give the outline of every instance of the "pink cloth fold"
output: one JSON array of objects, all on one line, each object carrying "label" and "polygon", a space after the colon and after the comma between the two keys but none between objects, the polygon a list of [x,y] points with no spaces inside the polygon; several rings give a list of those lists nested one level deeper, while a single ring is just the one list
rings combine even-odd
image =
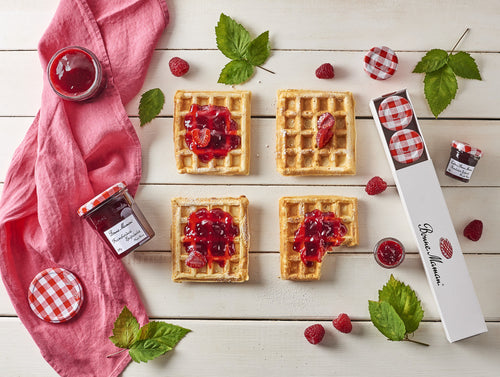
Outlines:
[{"label": "pink cloth fold", "polygon": [[[77,103],[63,101],[52,90],[45,75],[40,109],[24,140],[16,151],[8,172],[0,204],[0,269],[5,286],[20,319],[32,336],[46,361],[62,376],[118,376],[130,360],[126,352],[110,359],[105,356],[118,350],[110,341],[114,321],[126,304],[142,324],[147,322],[146,311],[133,281],[120,261],[112,256],[101,239],[77,214],[76,209],[94,196],[119,181],[126,180],[133,195],[137,190],[141,174],[141,145],[123,106],[136,95],[142,86],[156,44],[168,22],[168,12],[164,0],[61,0],[55,15],[39,44],[39,54],[44,72],[52,55],[62,47],[73,45],[85,47],[94,52],[102,64],[108,85],[97,98],[89,102]],[[29,284],[37,273],[48,267],[62,267],[74,273],[82,283],[85,299],[82,307],[76,317],[62,324],[52,324],[39,319],[30,309],[27,298]]]}]

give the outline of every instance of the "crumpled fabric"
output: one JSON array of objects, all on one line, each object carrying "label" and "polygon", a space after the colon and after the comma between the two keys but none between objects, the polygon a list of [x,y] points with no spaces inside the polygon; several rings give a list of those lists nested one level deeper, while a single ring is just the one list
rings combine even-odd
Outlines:
[{"label": "crumpled fabric", "polygon": [[[38,50],[44,74],[41,108],[14,156],[7,175],[0,204],[0,270],[4,284],[16,311],[46,360],[62,376],[118,376],[130,361],[127,351],[109,359],[105,356],[118,350],[109,339],[115,320],[126,304],[142,325],[149,320],[136,286],[120,260],[113,257],[95,231],[77,215],[77,208],[118,181],[126,181],[133,196],[136,192],[141,175],[141,145],[124,107],[141,89],[157,42],[168,23],[168,11],[164,0],[61,0],[52,21],[40,41]],[[46,68],[51,56],[61,48],[73,45],[85,47],[95,53],[102,65],[106,79],[106,87],[96,99],[82,103],[64,101],[54,93],[47,79]],[[32,312],[27,299],[29,284],[37,273],[49,267],[62,267],[74,273],[83,285],[84,301],[77,315],[67,322],[56,324],[43,321]]]}]

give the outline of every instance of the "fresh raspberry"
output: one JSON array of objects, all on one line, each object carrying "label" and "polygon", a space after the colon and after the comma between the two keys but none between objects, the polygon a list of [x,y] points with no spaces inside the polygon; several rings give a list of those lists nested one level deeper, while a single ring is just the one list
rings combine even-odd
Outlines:
[{"label": "fresh raspberry", "polygon": [[334,70],[333,66],[329,63],[325,63],[316,69],[315,73],[317,78],[322,79],[330,79],[334,78]]},{"label": "fresh raspberry", "polygon": [[197,251],[192,251],[188,256],[188,257],[185,262],[188,267],[194,268],[196,269],[204,267],[207,263],[207,260],[205,256],[201,253]]},{"label": "fresh raspberry", "polygon": [[320,324],[315,324],[306,328],[304,332],[304,335],[308,341],[312,344],[317,344],[321,342],[325,334],[325,330],[323,326]]},{"label": "fresh raspberry", "polygon": [[374,195],[382,193],[387,187],[387,183],[381,178],[377,176],[375,176],[368,182],[365,188],[365,191],[370,195]]},{"label": "fresh raspberry", "polygon": [[169,62],[169,67],[173,75],[177,77],[180,77],[184,75],[188,72],[190,67],[188,63],[184,60],[178,57],[173,57]]},{"label": "fresh raspberry", "polygon": [[483,229],[483,225],[482,221],[476,219],[472,221],[465,227],[463,232],[464,236],[468,238],[473,241],[478,241],[480,238],[482,234]]},{"label": "fresh raspberry", "polygon": [[347,314],[343,313],[341,313],[337,318],[332,321],[334,327],[338,330],[343,333],[350,333],[352,330],[352,324],[350,318]]}]

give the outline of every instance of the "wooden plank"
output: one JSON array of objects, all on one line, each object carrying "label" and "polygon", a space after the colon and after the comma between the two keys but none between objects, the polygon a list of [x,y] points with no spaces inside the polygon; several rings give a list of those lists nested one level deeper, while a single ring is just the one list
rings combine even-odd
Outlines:
[{"label": "wooden plank", "polygon": [[[404,88],[408,88],[418,118],[433,117],[424,98],[423,85],[423,75],[412,73],[413,68],[423,56],[423,52],[401,52],[399,69],[391,79],[383,81],[370,79],[362,67],[364,53],[349,51],[332,52],[314,51],[280,51],[272,54],[265,66],[276,71],[274,75],[257,69],[253,78],[243,85],[237,87],[252,91],[252,116],[275,116],[275,97],[278,89],[305,89],[349,91],[353,92],[356,102],[356,116],[371,116],[368,105],[370,99]],[[181,52],[160,50],[155,52],[143,88],[127,107],[129,115],[137,115],[140,94],[148,89],[159,87],[164,91],[167,99],[172,99],[176,90],[181,89],[194,90],[231,90],[231,87],[217,83],[219,72],[228,61],[219,51],[209,51],[187,50]],[[7,89],[0,92],[0,116],[14,116],[35,115],[40,103],[40,96],[42,85],[42,74],[35,51],[0,52],[0,72],[15,72],[21,69],[23,76],[4,74],[0,76],[0,86]],[[489,118],[500,119],[500,114],[496,99],[497,89],[500,85],[500,77],[497,73],[497,68],[500,64],[500,54],[484,53],[473,54],[480,67],[483,81],[459,79],[459,89],[456,98],[440,116],[458,118]],[[175,78],[168,69],[168,60],[178,54],[193,65],[189,74],[180,78]],[[314,71],[325,59],[325,53],[330,56],[338,71],[335,80],[320,80],[315,77]],[[173,100],[168,100],[161,114],[171,116],[173,112]]]},{"label": "wooden plank", "polygon": [[[409,254],[401,266],[393,270],[384,269],[378,265],[370,254],[358,255],[349,255],[338,253],[329,254],[325,257],[322,268],[322,277],[319,281],[311,282],[282,281],[279,277],[279,255],[275,253],[252,253],[249,262],[249,281],[241,284],[193,283],[175,283],[171,281],[171,253],[135,252],[123,260],[141,293],[150,317],[193,319],[254,319],[299,320],[328,319],[340,312],[345,312],[357,320],[369,320],[368,307],[368,300],[377,300],[378,290],[382,288],[392,273],[397,278],[412,286],[421,300],[426,320],[439,320],[439,315],[418,255]],[[496,298],[490,287],[500,285],[500,277],[498,273],[500,266],[500,255],[467,255],[466,260],[485,318],[489,321],[500,321],[500,299]],[[16,315],[3,286],[0,290],[0,315]]]},{"label": "wooden plank", "polygon": [[[453,376],[467,376],[496,377],[500,366],[500,360],[497,353],[500,346],[500,323],[488,323],[490,332],[449,345],[439,323],[426,322],[421,324],[414,338],[429,343],[429,348],[409,343],[389,342],[368,322],[354,322],[352,334],[341,334],[334,329],[329,321],[320,322],[326,329],[326,336],[320,345],[312,346],[303,337],[304,328],[315,322],[279,321],[217,321],[165,320],[193,330],[177,346],[171,353],[146,363],[132,363],[124,370],[123,377],[171,375],[178,377],[200,375],[207,377],[238,374],[250,377],[259,377],[264,373],[270,376],[281,376],[285,370],[289,377],[310,375],[319,376],[371,376],[376,377],[399,376],[403,373],[430,377]],[[0,356],[3,375],[8,376],[56,377],[57,373],[44,361],[34,343],[19,321],[13,318],[1,318],[0,330],[10,345]],[[110,343],[110,353],[114,346]]]}]

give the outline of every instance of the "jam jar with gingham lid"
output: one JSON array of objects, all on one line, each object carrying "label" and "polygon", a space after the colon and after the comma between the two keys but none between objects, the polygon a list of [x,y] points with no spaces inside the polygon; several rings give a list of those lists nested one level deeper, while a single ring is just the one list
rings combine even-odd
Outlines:
[{"label": "jam jar with gingham lid", "polygon": [[479,149],[474,147],[467,143],[461,141],[453,140],[452,143],[449,161],[445,173],[446,175],[465,183],[469,182],[473,172],[478,162],[482,155],[482,151]]},{"label": "jam jar with gingham lid", "polygon": [[152,228],[129,192],[125,182],[119,182],[95,197],[78,209],[79,216],[83,218],[94,228],[116,257],[121,258],[127,255],[138,247],[150,240],[155,234]]}]

